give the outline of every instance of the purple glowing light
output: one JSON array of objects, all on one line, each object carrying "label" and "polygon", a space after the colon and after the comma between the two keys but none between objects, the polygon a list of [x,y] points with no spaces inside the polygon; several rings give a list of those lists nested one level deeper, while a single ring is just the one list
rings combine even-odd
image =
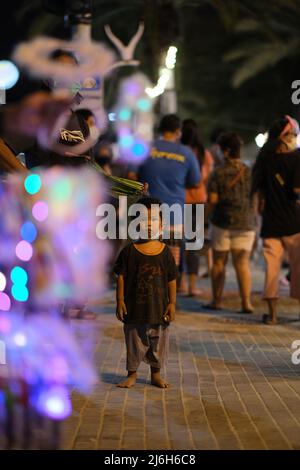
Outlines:
[{"label": "purple glowing light", "polygon": [[71,413],[72,409],[70,399],[67,391],[65,387],[59,386],[53,386],[46,390],[41,391],[38,396],[36,405],[39,412],[44,415],[54,420],[62,420],[68,417]]},{"label": "purple glowing light", "polygon": [[9,311],[11,307],[11,301],[8,295],[2,292],[0,292],[0,310],[3,311]]},{"label": "purple glowing light", "polygon": [[42,222],[46,220],[48,216],[49,210],[47,203],[46,203],[43,201],[37,201],[39,202],[35,203],[32,209],[32,213],[34,218],[38,221]]},{"label": "purple glowing light", "polygon": [[0,316],[0,332],[3,333],[8,333],[10,331],[11,325],[11,321],[5,316]]},{"label": "purple glowing light", "polygon": [[26,241],[23,240],[17,244],[16,249],[16,254],[19,259],[23,261],[28,261],[31,259],[33,252],[33,250],[31,244]]}]

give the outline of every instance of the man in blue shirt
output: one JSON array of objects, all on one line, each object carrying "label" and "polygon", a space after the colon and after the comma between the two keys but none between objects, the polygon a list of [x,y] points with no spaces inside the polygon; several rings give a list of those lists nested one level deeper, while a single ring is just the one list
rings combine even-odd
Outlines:
[{"label": "man in blue shirt", "polygon": [[[148,183],[150,196],[158,199],[169,206],[175,204],[179,204],[183,213],[185,198],[185,188],[196,187],[200,181],[200,169],[196,157],[190,148],[180,143],[181,131],[181,122],[178,116],[171,114],[163,117],[160,123],[159,130],[161,137],[154,142],[148,158],[137,170],[129,172],[129,178],[136,179],[144,183]],[[179,264],[178,249],[173,252],[177,264]],[[175,220],[171,218],[171,224]]]}]

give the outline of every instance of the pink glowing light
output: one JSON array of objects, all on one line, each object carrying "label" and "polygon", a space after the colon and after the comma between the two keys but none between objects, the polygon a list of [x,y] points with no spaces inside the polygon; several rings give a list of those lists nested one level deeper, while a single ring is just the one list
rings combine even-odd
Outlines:
[{"label": "pink glowing light", "polygon": [[31,259],[33,252],[33,250],[31,244],[26,241],[22,240],[24,241],[19,242],[16,247],[16,254],[19,259],[23,261],[28,261]]},{"label": "pink glowing light", "polygon": [[0,332],[3,333],[8,333],[10,331],[11,325],[11,321],[5,316],[0,316]]},{"label": "pink glowing light", "polygon": [[3,311],[9,311],[11,307],[11,301],[8,295],[2,292],[0,292],[0,310]]},{"label": "pink glowing light", "polygon": [[35,203],[32,209],[32,213],[34,218],[38,221],[42,222],[46,220],[48,216],[49,210],[47,203],[46,203],[42,201],[37,201],[39,202]]}]

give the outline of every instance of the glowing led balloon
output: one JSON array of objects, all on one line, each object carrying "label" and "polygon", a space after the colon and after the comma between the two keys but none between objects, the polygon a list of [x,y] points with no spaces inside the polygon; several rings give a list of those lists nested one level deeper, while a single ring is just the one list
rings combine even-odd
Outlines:
[{"label": "glowing led balloon", "polygon": [[147,95],[146,90],[149,84],[148,79],[142,74],[138,73],[125,80],[121,83],[118,101],[116,108],[116,117],[115,126],[118,137],[119,151],[119,158],[126,162],[134,162],[134,164],[141,164],[148,156],[153,136],[153,115],[152,110],[153,106],[153,102]]},{"label": "glowing led balloon", "polygon": [[16,247],[16,254],[19,259],[23,261],[28,261],[31,259],[33,252],[33,250],[31,244],[26,241],[22,240],[24,241],[19,242]]},{"label": "glowing led balloon", "polygon": [[36,239],[37,235],[37,230],[35,226],[32,222],[25,222],[22,226],[20,232],[22,238],[26,241],[30,243],[31,243]]},{"label": "glowing led balloon", "polygon": [[25,286],[28,281],[28,276],[26,271],[22,268],[18,266],[17,266],[12,269],[11,274],[10,276],[13,283],[16,284]]},{"label": "glowing led balloon", "polygon": [[26,178],[24,182],[24,186],[27,192],[32,195],[36,194],[40,191],[42,184],[40,176],[36,174],[31,174]]},{"label": "glowing led balloon", "polygon": [[33,217],[37,220],[41,222],[46,220],[48,216],[49,211],[47,203],[43,202],[44,201],[39,201],[33,206],[32,211]]},{"label": "glowing led balloon", "polygon": [[0,291],[4,291],[4,290],[6,286],[6,278],[2,272],[0,272]]},{"label": "glowing led balloon", "polygon": [[11,301],[7,294],[0,292],[0,311],[9,311],[11,307]]},{"label": "glowing led balloon", "polygon": [[71,413],[72,409],[70,399],[67,391],[64,387],[60,386],[54,386],[46,390],[42,390],[39,394],[37,400],[37,408],[40,413],[52,419],[57,420],[61,420],[67,418]]},{"label": "glowing led balloon", "polygon": [[29,294],[28,290],[26,286],[14,284],[12,287],[11,292],[14,299],[20,302],[25,302],[28,300]]},{"label": "glowing led balloon", "polygon": [[19,76],[19,72],[17,67],[11,61],[5,60],[1,60],[0,63],[0,88],[5,89],[9,89],[13,87],[16,83],[18,80]]}]

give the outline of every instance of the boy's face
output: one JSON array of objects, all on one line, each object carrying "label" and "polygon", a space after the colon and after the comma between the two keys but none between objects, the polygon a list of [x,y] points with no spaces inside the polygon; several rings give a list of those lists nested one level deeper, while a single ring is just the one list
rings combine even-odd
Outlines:
[{"label": "boy's face", "polygon": [[148,240],[149,239],[157,239],[159,238],[162,227],[162,223],[159,208],[157,208],[153,207],[151,211],[151,209],[147,209],[147,220],[146,218],[142,220],[141,228],[141,232],[142,234],[146,232],[147,231]]}]

